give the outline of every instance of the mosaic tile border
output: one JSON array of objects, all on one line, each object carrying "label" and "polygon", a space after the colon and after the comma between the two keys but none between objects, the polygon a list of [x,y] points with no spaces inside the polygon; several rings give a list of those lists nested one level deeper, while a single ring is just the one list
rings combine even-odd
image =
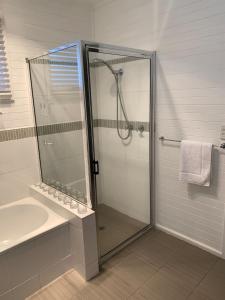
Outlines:
[{"label": "mosaic tile border", "polygon": [[[82,121],[78,121],[72,122],[53,124],[49,125],[38,126],[37,128],[33,127],[29,127],[13,129],[4,130],[0,130],[0,142],[4,142],[6,141],[22,139],[36,136],[37,134],[40,136],[59,133],[81,130],[83,127]],[[113,128],[113,129],[117,128],[117,124],[116,120],[102,119],[94,119],[94,127],[109,128]],[[132,126],[132,130],[138,130],[142,125],[145,132],[149,132],[149,122],[134,121],[130,121],[130,125]],[[126,121],[119,121],[119,129],[126,129]]]},{"label": "mosaic tile border", "polygon": [[13,140],[21,139],[35,136],[35,127],[27,127],[25,128],[19,128],[15,129],[1,130],[0,133],[0,142],[3,142]]},{"label": "mosaic tile border", "polygon": [[44,135],[59,133],[67,132],[72,131],[81,130],[83,126],[81,121],[77,121],[75,122],[62,123],[56,124],[46,125],[35,127],[29,127],[13,129],[4,130],[0,130],[0,142],[4,142],[7,141],[20,139],[37,136],[37,134],[41,136]]},{"label": "mosaic tile border", "polygon": [[72,122],[55,124],[39,126],[37,128],[37,134],[41,136],[44,135],[60,133],[72,131],[81,130],[83,126],[82,123],[82,121],[75,121],[77,122]]},{"label": "mosaic tile border", "polygon": [[[98,119],[94,120],[94,127],[112,128],[117,128],[117,122],[116,120],[102,119]],[[139,130],[140,126],[143,126],[143,131],[148,132],[149,132],[149,122],[135,121],[129,121],[130,126],[131,124],[132,130]],[[119,128],[122,129],[126,129],[127,126],[125,121],[119,121]]]}]

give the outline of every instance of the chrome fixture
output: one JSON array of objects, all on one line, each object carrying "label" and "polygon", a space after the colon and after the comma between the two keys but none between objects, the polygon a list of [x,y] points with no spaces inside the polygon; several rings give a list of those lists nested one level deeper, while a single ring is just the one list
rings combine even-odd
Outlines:
[{"label": "chrome fixture", "polygon": [[49,142],[46,140],[44,140],[44,145],[53,145],[53,142]]},{"label": "chrome fixture", "polygon": [[[170,139],[163,137],[165,136],[160,136],[159,139],[160,140],[163,142],[163,141],[167,141],[172,142],[181,143],[181,140],[174,139]],[[218,148],[225,149],[225,143],[220,143],[222,144],[218,145],[213,144],[213,147]]]},{"label": "chrome fixture", "polygon": [[143,124],[142,124],[138,126],[137,131],[141,133],[142,134],[144,132],[145,128]]},{"label": "chrome fixture", "polygon": [[[117,120],[117,131],[118,135],[121,140],[125,140],[129,138],[131,134],[132,130],[132,128],[128,119],[124,104],[122,93],[121,83],[121,79],[123,74],[123,70],[121,68],[117,70],[114,70],[109,63],[108,63],[102,59],[96,58],[92,61],[95,63],[101,63],[105,65],[111,72],[114,76],[116,84],[117,94],[116,98],[117,98],[116,118]],[[120,107],[126,124],[125,129],[127,130],[127,134],[124,136],[121,134],[119,126],[119,105]]]}]

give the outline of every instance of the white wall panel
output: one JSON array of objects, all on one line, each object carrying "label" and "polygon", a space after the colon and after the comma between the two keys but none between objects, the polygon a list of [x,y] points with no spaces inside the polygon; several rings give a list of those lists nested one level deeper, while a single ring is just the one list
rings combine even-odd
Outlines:
[{"label": "white wall panel", "polygon": [[[211,142],[220,144],[220,127],[224,125],[225,107],[225,28],[225,3],[221,0],[210,1],[177,0],[166,1],[160,0],[123,0],[125,1],[115,0],[98,6],[95,11],[95,39],[101,42],[157,51],[157,105],[156,109],[157,137],[163,135],[169,138],[180,138]],[[213,161],[212,184],[209,188],[190,185],[178,181],[180,147],[169,142],[163,145],[156,139],[156,217],[158,225],[196,242],[206,248],[214,249],[216,253],[221,253],[224,243],[224,213],[225,195],[224,175],[225,171],[224,154],[216,149],[213,152]]]},{"label": "white wall panel", "polygon": [[[92,10],[91,6],[84,3],[70,0],[63,1],[59,0],[43,0],[39,1],[19,0],[3,0],[0,4],[1,14],[3,18],[6,42],[6,48],[9,64],[10,75],[13,98],[15,102],[11,104],[0,104],[0,110],[3,114],[0,120],[0,129],[8,129],[20,127],[26,127],[34,125],[30,87],[30,81],[25,57],[31,58],[46,53],[48,49],[58,46],[64,43],[71,42],[77,39],[91,39],[92,33]],[[0,177],[0,205],[23,198],[28,195],[28,186],[39,180],[38,171],[37,154],[34,137],[28,139],[18,140],[0,143]],[[65,116],[63,115],[64,119],[69,120]]]}]

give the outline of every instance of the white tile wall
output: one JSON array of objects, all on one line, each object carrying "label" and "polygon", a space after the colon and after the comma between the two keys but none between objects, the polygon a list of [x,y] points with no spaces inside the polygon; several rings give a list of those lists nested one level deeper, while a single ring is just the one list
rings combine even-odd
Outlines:
[{"label": "white tile wall", "polygon": [[[146,223],[149,224],[150,218],[150,202],[149,173],[149,155],[147,146],[149,143],[149,135],[146,131],[141,138],[137,132],[133,132],[132,142],[127,146],[123,144],[117,135],[116,129],[98,128],[99,142],[98,146],[100,167],[100,175],[98,179],[99,187],[98,197],[99,201],[129,216]],[[143,151],[145,147],[147,151]]]},{"label": "white tile wall", "polygon": [[0,205],[15,201],[27,196],[29,193],[29,185],[38,181],[39,179],[39,168],[37,156],[37,147],[36,142],[34,138],[24,138],[26,139],[14,140],[0,143]]},{"label": "white tile wall", "polygon": [[82,277],[88,280],[95,276],[99,272],[98,257],[97,237],[95,216],[96,215],[92,214],[87,217],[83,219],[76,217],[70,221],[70,237],[71,263],[75,270],[79,272]]},{"label": "white tile wall", "polygon": [[5,128],[11,128],[23,126],[28,126],[33,124],[31,103],[29,88],[30,84],[25,59],[27,57],[31,58],[45,53],[48,49],[53,48],[67,42],[71,42],[77,39],[91,39],[91,28],[92,14],[91,7],[80,2],[68,0],[64,1],[56,0],[32,2],[27,0],[18,1],[14,0],[3,0],[1,4],[5,24],[6,42],[12,85],[13,98],[15,99],[15,103],[6,108],[0,105],[0,109],[4,114],[4,124]]},{"label": "white tile wall", "polygon": [[[12,91],[15,103],[11,104],[0,104],[0,112],[4,112],[0,117],[0,129],[33,126],[33,114],[31,102],[30,83],[27,67],[25,60],[26,57],[34,57],[46,53],[47,50],[67,42],[71,42],[77,39],[85,39],[90,40],[92,33],[92,13],[91,6],[80,1],[76,1],[68,0],[64,1],[58,0],[42,1],[16,0],[3,0],[0,4],[1,17],[3,15],[6,44],[6,49],[8,58]],[[25,139],[23,140],[0,143],[0,205],[10,201],[14,201],[22,198],[28,196],[28,190],[27,186],[39,180],[37,159],[37,155],[35,147],[35,139]],[[68,116],[72,109],[68,109],[62,117],[65,121],[65,114]],[[52,108],[52,114],[58,109],[57,105]]]},{"label": "white tile wall", "polygon": [[[10,76],[13,96],[15,103],[6,105],[0,104],[0,110],[3,114],[0,120],[0,129],[33,126],[33,116],[30,89],[30,82],[25,61],[26,56],[30,58],[43,54],[49,49],[65,43],[80,39],[91,40],[92,28],[92,11],[90,6],[79,1],[67,0],[34,1],[24,0],[20,1],[12,0],[3,0],[0,4],[1,13],[4,19],[6,38],[6,49],[9,62]],[[69,227],[67,226],[50,232],[46,235],[13,249],[0,257],[0,282],[0,299],[21,300],[39,288],[66,271],[73,263],[70,253]],[[26,139],[0,143],[0,205],[26,197],[29,192],[28,187],[39,180],[39,171],[36,141],[34,137]],[[57,122],[70,121],[72,111],[72,121],[80,120],[80,105],[79,114],[74,117],[74,112],[78,111],[74,98],[65,97],[55,97],[56,105],[51,108],[50,115],[54,117],[58,112],[60,100],[66,101],[67,107]],[[60,153],[54,153],[53,160],[56,156],[58,160],[67,158],[67,166],[71,164],[71,155],[61,144]],[[84,274],[89,278],[93,275],[93,263],[97,263],[97,254],[95,260],[90,261],[90,269],[85,270]],[[83,143],[82,138],[79,133],[69,141]],[[76,154],[81,155],[81,149],[76,146]],[[54,136],[54,142],[59,146],[59,141]],[[72,176],[69,168],[67,177]],[[83,157],[79,157],[79,162],[83,161]],[[82,169],[81,164],[75,167]],[[64,137],[72,133],[64,133]],[[78,242],[83,243],[83,237]],[[96,265],[95,272],[99,269]]]},{"label": "white tile wall", "polygon": [[[220,127],[224,125],[225,105],[224,65],[225,45],[225,2],[221,0],[212,1],[208,0],[173,0],[169,1],[159,0],[115,0],[98,6],[95,11],[95,39],[101,42],[157,51],[157,136],[162,135],[173,138],[182,138],[219,143]],[[220,254],[225,243],[223,239],[224,233],[224,213],[225,195],[224,175],[225,171],[224,154],[215,150],[213,154],[213,178],[211,187],[207,188],[188,185],[178,181],[179,155],[179,147],[169,143],[163,146],[156,139],[156,220],[158,225],[165,229],[172,230],[178,234],[196,241]]]},{"label": "white tile wall", "polygon": [[[66,132],[64,133],[52,134],[39,137],[39,147],[41,155],[42,165],[42,171],[45,178],[56,180],[64,184],[68,184],[81,179],[85,179],[84,153],[83,148],[83,143],[82,130],[78,130],[76,131]],[[45,144],[46,141],[51,144]]]},{"label": "white tile wall", "polygon": [[[145,132],[141,135],[135,131],[132,132],[132,138],[125,141],[121,141],[117,134],[117,129],[103,128],[100,127],[95,129],[95,147],[100,168],[100,173],[97,179],[98,193],[98,203],[103,203],[129,216],[148,224],[150,223],[150,198],[149,175],[149,133]],[[122,68],[124,72],[121,82],[123,99],[129,121],[138,121],[149,122],[149,82],[150,78],[149,67],[149,60],[139,60],[130,62],[112,65],[115,70]],[[94,118],[116,120],[116,86],[114,77],[107,67],[99,67],[92,70],[92,82],[94,105]],[[115,55],[101,54],[97,58],[108,60],[119,58]]]}]

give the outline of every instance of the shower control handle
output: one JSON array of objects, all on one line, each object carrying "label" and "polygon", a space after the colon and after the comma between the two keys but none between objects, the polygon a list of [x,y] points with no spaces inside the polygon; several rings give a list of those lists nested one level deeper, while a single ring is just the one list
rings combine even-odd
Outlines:
[{"label": "shower control handle", "polygon": [[142,124],[138,126],[138,131],[142,134],[144,132],[145,128],[143,124]]},{"label": "shower control handle", "polygon": [[97,161],[93,161],[93,174],[98,175],[99,173],[99,162]]},{"label": "shower control handle", "polygon": [[53,145],[53,142],[48,142],[46,139],[44,142],[44,145]]}]

